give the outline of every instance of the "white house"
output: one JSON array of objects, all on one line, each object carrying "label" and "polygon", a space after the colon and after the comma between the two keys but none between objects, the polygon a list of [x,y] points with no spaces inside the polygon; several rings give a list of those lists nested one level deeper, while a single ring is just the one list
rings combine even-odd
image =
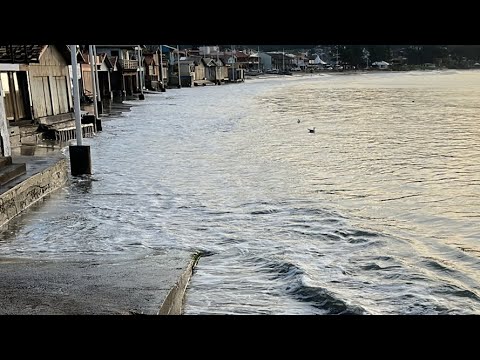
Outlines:
[{"label": "white house", "polygon": [[308,61],[308,59],[305,54],[299,54],[294,58],[293,63],[294,64],[299,68],[303,70],[304,70],[307,65]]},{"label": "white house", "polygon": [[378,69],[388,69],[388,68],[390,64],[384,61],[378,61],[380,62],[376,62],[372,63],[372,66],[378,67]]},{"label": "white house", "polygon": [[311,65],[322,66],[328,64],[322,60],[318,54],[314,54],[308,57],[308,64]]}]

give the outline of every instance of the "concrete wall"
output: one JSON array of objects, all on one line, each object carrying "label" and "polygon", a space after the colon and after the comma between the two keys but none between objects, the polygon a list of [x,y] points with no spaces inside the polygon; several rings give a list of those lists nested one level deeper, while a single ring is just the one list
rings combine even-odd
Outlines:
[{"label": "concrete wall", "polygon": [[8,128],[6,117],[4,102],[4,95],[1,82],[0,83],[0,132],[2,148],[0,154],[4,156],[11,156],[10,138],[10,134]]},{"label": "concrete wall", "polygon": [[186,289],[193,273],[193,270],[198,260],[199,256],[197,254],[190,262],[186,269],[180,277],[180,278],[175,285],[170,291],[162,304],[158,313],[158,315],[181,315],[183,312],[183,308],[185,296]]},{"label": "concrete wall", "polygon": [[55,164],[40,172],[28,178],[16,186],[0,195],[0,226],[1,226],[39,200],[53,191],[64,185],[68,178],[68,159],[64,158],[58,160]]}]

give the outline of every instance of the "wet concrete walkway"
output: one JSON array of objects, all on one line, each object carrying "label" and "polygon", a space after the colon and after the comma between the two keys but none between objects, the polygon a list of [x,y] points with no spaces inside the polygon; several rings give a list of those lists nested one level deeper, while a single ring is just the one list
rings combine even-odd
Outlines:
[{"label": "wet concrete walkway", "polygon": [[111,257],[100,261],[68,259],[56,260],[41,260],[17,258],[0,258],[0,315],[118,315],[141,314],[147,315],[166,314],[181,314],[184,294],[195,261],[191,254],[183,251],[170,250],[160,254],[144,258],[122,259]]},{"label": "wet concrete walkway", "polygon": [[[193,254],[185,251],[173,250],[159,252],[152,256],[141,258],[123,258],[111,256],[93,260],[72,254],[62,259],[49,260],[30,258],[15,258],[2,256],[0,244],[0,315],[31,315],[36,314],[49,315],[62,314],[77,315],[100,314],[110,315],[146,314],[150,315],[161,314],[181,314],[182,310],[184,294],[194,266]],[[14,162],[26,162],[28,173],[0,187],[0,198],[9,191],[14,191],[41,173],[56,165],[60,161],[69,160],[59,151],[46,153],[44,149],[23,151],[24,154],[30,152],[30,156],[22,155],[20,151],[12,156]],[[0,227],[0,241],[9,241],[8,236],[9,222]]]},{"label": "wet concrete walkway", "polygon": [[[16,258],[2,254],[2,242],[14,241],[9,234],[9,226],[14,226],[11,220],[0,227],[0,315],[102,315],[141,314],[152,315],[181,314],[185,292],[195,264],[194,253],[177,250],[158,251],[153,255],[145,257],[121,257],[112,255],[90,258],[76,254],[67,254],[54,260],[48,260],[41,258]],[[34,184],[28,186],[45,188],[53,181],[49,176],[59,177],[58,172],[54,175],[49,175],[48,171],[60,163],[64,166],[61,172],[69,178],[68,156],[63,155],[58,145],[52,147],[26,146],[13,150],[12,159],[14,163],[25,162],[28,173],[0,187],[0,197],[18,197],[14,191],[40,175],[47,184]],[[131,105],[115,104],[109,110],[109,116],[114,117],[130,109]],[[15,203],[13,207],[19,209],[16,198]],[[39,194],[39,199],[49,192]]]}]

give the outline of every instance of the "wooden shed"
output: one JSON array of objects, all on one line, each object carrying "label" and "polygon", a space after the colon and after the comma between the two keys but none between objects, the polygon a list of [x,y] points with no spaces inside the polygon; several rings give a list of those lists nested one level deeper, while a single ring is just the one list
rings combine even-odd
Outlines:
[{"label": "wooden shed", "polygon": [[195,60],[195,80],[206,80],[206,72],[204,63],[200,60]]},{"label": "wooden shed", "polygon": [[41,135],[38,131],[38,124],[53,126],[57,124],[73,121],[73,101],[71,91],[72,86],[69,69],[70,61],[70,49],[65,45],[0,45],[0,74],[4,95],[6,117],[10,128],[10,141],[12,147],[16,147],[23,143],[35,144]]},{"label": "wooden shed", "polygon": [[[114,66],[109,58],[106,53],[99,53],[96,58],[95,65],[98,72],[98,76],[100,93],[101,99],[111,99],[112,97],[111,76]],[[82,72],[82,86],[84,93],[84,95],[90,98],[93,98],[92,81],[91,72],[90,57],[88,52],[84,50],[83,57],[85,61],[81,64]]]},{"label": "wooden shed", "polygon": [[214,82],[218,84],[227,80],[228,80],[228,69],[225,64],[221,59],[216,60],[209,58],[202,58],[202,62],[204,63],[205,69],[205,75],[207,80]]},{"label": "wooden shed", "polygon": [[63,114],[70,113],[73,106],[68,66],[70,62],[69,52],[66,46],[60,49],[52,45],[44,45],[39,55],[38,63],[30,63],[27,67],[29,78],[34,118],[41,122],[42,118]]},{"label": "wooden shed", "polygon": [[160,81],[160,67],[157,61],[157,57],[155,53],[144,53],[143,65],[145,69],[145,85],[147,89],[152,90],[159,90],[161,82]]},{"label": "wooden shed", "polygon": [[0,51],[0,63],[6,63],[19,64],[18,70],[2,72],[2,80],[6,81],[8,92],[14,106],[11,120],[32,119],[40,122],[43,118],[71,113],[73,106],[71,90],[71,83],[68,65],[70,65],[70,52],[67,46],[43,45],[8,45]]},{"label": "wooden shed", "polygon": [[213,59],[209,58],[202,58],[202,61],[204,65],[205,70],[205,74],[206,80],[208,80],[216,83],[216,69],[215,71],[216,66]]},{"label": "wooden shed", "polygon": [[217,80],[222,82],[227,81],[228,81],[229,78],[228,73],[228,68],[225,63],[222,59],[220,59],[215,61],[216,68],[216,72]]}]

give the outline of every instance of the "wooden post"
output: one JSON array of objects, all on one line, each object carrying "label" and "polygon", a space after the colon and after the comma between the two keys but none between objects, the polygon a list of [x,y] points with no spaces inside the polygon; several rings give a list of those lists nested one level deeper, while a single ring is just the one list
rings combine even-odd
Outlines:
[{"label": "wooden post", "polygon": [[95,84],[96,82],[97,103],[98,117],[102,112],[103,114],[103,108],[99,83],[98,70],[96,64],[97,54],[95,45],[92,45],[94,55],[95,59]]},{"label": "wooden post", "polygon": [[181,85],[181,77],[180,64],[180,60],[179,47],[177,44],[177,56],[178,72],[178,88],[179,88],[183,87]]},{"label": "wooden post", "polygon": [[142,58],[141,51],[141,45],[138,45],[138,55],[139,73],[139,83],[140,91],[139,100],[144,100],[145,98],[143,91],[142,67],[143,63],[142,65],[141,56]]},{"label": "wooden post", "polygon": [[163,92],[165,92],[165,86],[163,74],[163,45],[160,45],[160,71],[161,75],[160,75],[162,87],[161,90]]},{"label": "wooden post", "polygon": [[[95,72],[96,62],[94,55],[93,46],[89,44],[89,56],[91,72],[91,81],[93,98],[94,108],[95,119],[98,119],[99,116],[97,98],[97,92]],[[96,125],[95,127],[95,132],[96,130]]]}]

